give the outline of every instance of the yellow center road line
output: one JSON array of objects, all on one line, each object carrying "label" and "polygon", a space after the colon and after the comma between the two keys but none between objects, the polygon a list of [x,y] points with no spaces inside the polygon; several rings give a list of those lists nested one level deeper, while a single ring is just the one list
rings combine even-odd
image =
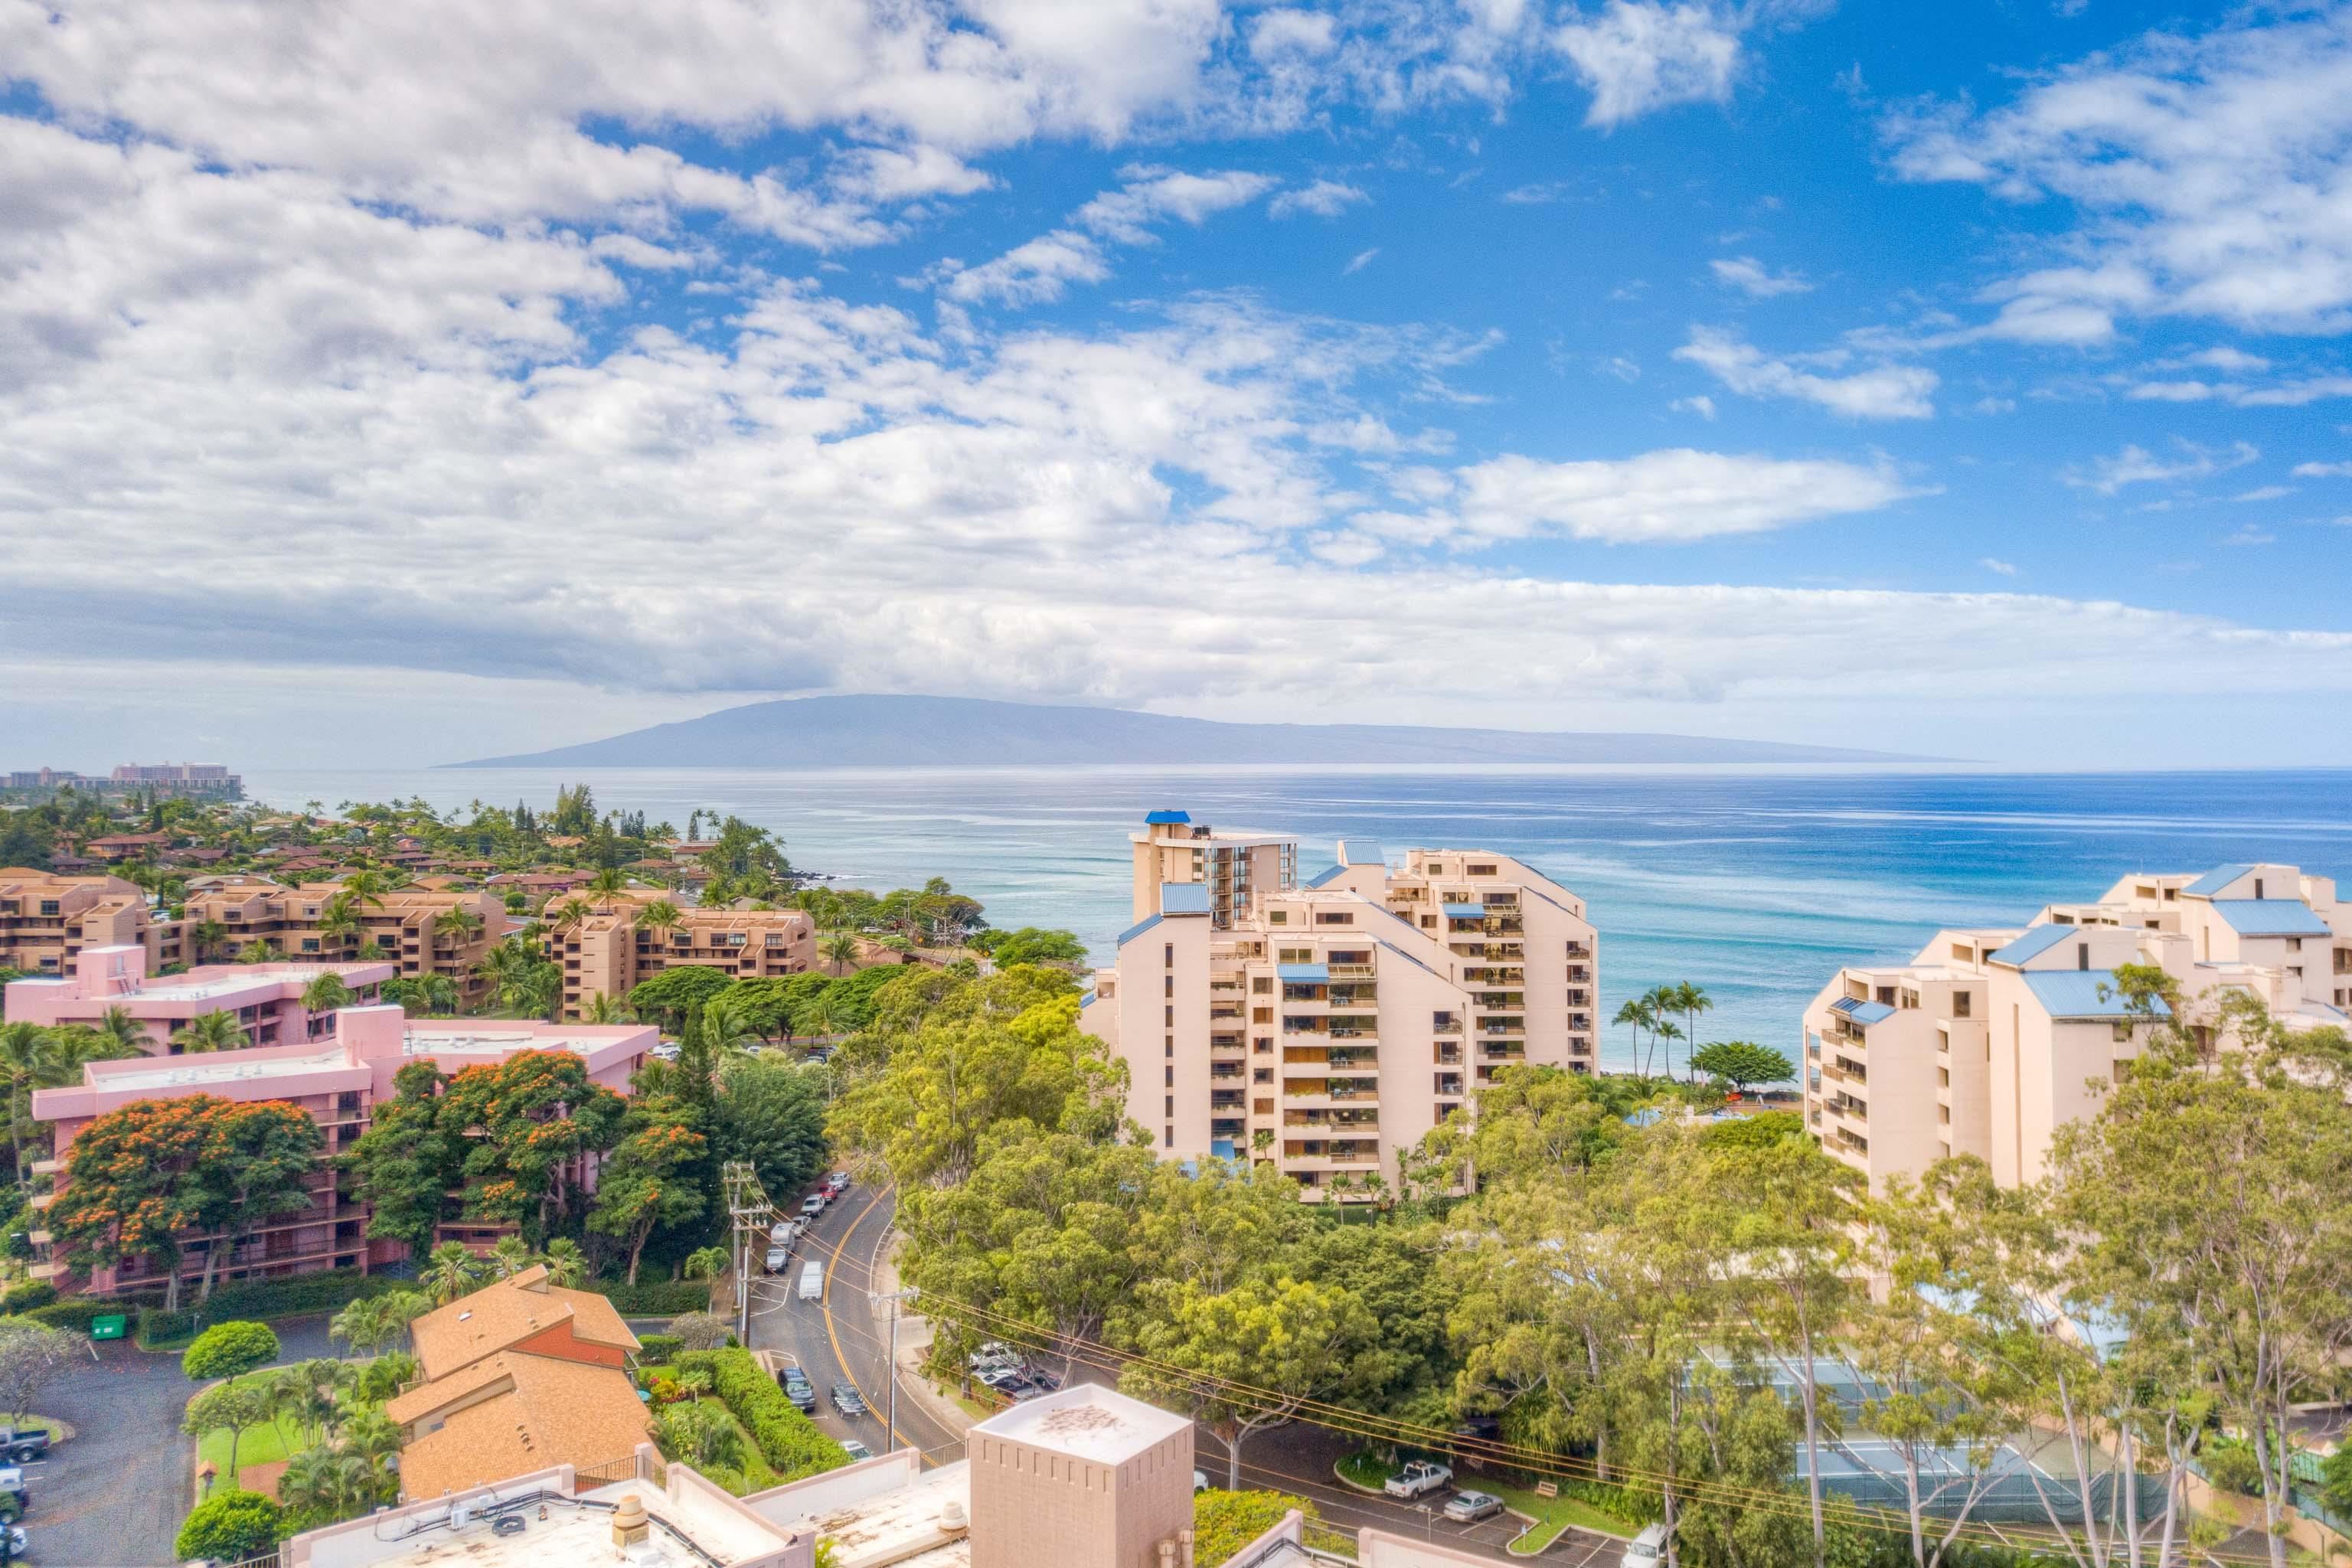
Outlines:
[{"label": "yellow center road line", "polygon": [[[888,1419],[887,1404],[877,1409],[873,1399],[856,1379],[840,1343],[831,1307],[830,1297],[838,1262],[859,1225],[895,1190],[887,1186],[877,1191],[845,1230],[840,1241],[834,1245],[819,1303],[824,1320],[827,1337],[842,1374],[872,1412],[884,1416],[887,1438],[892,1447],[898,1441],[894,1424]],[[897,1368],[886,1368],[886,1374],[895,1380]],[[919,1446],[910,1442],[908,1447],[917,1448],[920,1468]],[[872,1281],[869,1264],[869,1295]]]}]

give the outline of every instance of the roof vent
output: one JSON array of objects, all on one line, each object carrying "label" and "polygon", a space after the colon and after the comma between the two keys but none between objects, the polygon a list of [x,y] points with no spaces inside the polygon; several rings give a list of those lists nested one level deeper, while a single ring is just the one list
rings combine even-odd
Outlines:
[{"label": "roof vent", "polygon": [[969,1531],[969,1517],[961,1500],[950,1496],[942,1504],[939,1517],[939,1527],[942,1532],[951,1537],[961,1537]]},{"label": "roof vent", "polygon": [[614,1546],[625,1554],[631,1548],[646,1543],[649,1535],[649,1521],[644,1503],[633,1490],[621,1500],[614,1513],[612,1526],[612,1539]]}]

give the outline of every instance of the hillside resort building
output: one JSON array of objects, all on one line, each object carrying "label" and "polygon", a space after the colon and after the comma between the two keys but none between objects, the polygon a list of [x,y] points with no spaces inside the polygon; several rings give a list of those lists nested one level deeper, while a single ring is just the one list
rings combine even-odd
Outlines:
[{"label": "hillside resort building", "polygon": [[1301,882],[1295,837],[1218,833],[1181,811],[1160,810],[1132,837],[1135,923],[1117,939],[1117,956],[1081,1001],[1080,1026],[1108,1044],[1130,1068],[1129,1114],[1151,1132],[1164,1158],[1265,1160],[1297,1180],[1311,1201],[1373,1196],[1372,1178],[1395,1187],[1399,1155],[1444,1119],[1464,1110],[1498,1068],[1525,1062],[1593,1072],[1598,1007],[1597,940],[1581,899],[1518,860],[1489,850],[1411,849],[1392,867],[1378,847],[1356,838],[1339,844],[1336,864]]},{"label": "hillside resort building", "polygon": [[150,971],[181,960],[178,926],[152,919],[145,893],[131,880],[110,876],[71,877],[24,868],[0,868],[0,968],[53,976],[73,975],[84,948],[136,946],[144,950],[143,967]]},{"label": "hillside resort building", "polygon": [[633,889],[610,895],[570,891],[547,900],[542,950],[562,970],[562,1016],[572,1020],[588,1016],[601,996],[621,1004],[635,986],[669,968],[691,965],[716,969],[738,979],[769,978],[807,973],[816,962],[813,918],[797,910],[738,910],[726,906],[678,908],[667,925],[646,924],[645,911],[667,899],[659,891]]},{"label": "hillside resort building", "polygon": [[2126,875],[2093,903],[2046,906],[2024,927],[1940,931],[1907,964],[1843,967],[1804,1011],[1802,1068],[1806,1119],[1827,1150],[1865,1173],[1878,1191],[1891,1175],[1916,1176],[1939,1157],[1979,1156],[2003,1185],[2029,1184],[2043,1174],[2056,1128],[2095,1112],[2102,1090],[2126,1073],[2151,1025],[2128,1014],[2114,973],[2118,965],[2158,965],[2179,984],[2189,1026],[2209,1030],[2215,1002],[2231,990],[2257,997],[2287,1029],[2345,1026],[2352,1001],[2352,908],[2338,903],[2334,880],[2276,864],[2235,864],[2198,874]]}]

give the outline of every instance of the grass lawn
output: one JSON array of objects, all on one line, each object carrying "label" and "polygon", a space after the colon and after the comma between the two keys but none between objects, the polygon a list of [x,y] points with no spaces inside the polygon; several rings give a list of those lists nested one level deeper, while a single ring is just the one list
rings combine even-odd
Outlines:
[{"label": "grass lawn", "polygon": [[1388,1463],[1370,1453],[1358,1452],[1349,1454],[1341,1459],[1336,1468],[1343,1479],[1356,1485],[1376,1491],[1381,1490],[1392,1468]]},{"label": "grass lawn", "polygon": [[1575,1527],[1622,1539],[1630,1539],[1639,1531],[1637,1526],[1609,1514],[1583,1501],[1565,1496],[1548,1500],[1528,1489],[1485,1479],[1474,1479],[1465,1485],[1497,1495],[1514,1511],[1535,1518],[1538,1522],[1508,1544],[1513,1555],[1533,1556],[1550,1545],[1567,1528]]},{"label": "grass lawn", "polygon": [[[285,1460],[310,1446],[298,1423],[289,1419],[282,1422],[268,1422],[245,1429],[237,1436],[236,1451],[238,1468]],[[214,1428],[202,1435],[197,1445],[199,1462],[213,1464],[219,1478],[216,1487],[229,1485],[235,1480],[228,1468],[232,1436],[226,1428]],[[247,1374],[245,1381],[266,1381],[274,1368]]]}]

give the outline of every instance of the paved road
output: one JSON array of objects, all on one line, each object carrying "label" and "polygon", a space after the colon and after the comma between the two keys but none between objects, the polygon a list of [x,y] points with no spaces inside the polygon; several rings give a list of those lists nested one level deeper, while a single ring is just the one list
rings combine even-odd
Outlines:
[{"label": "paved road", "polygon": [[[828,1209],[803,1237],[784,1273],[754,1277],[749,1342],[755,1348],[773,1350],[802,1367],[819,1392],[818,1426],[836,1437],[856,1437],[878,1454],[886,1447],[886,1413],[888,1408],[888,1307],[872,1303],[875,1258],[887,1244],[895,1206],[888,1191],[853,1187]],[[898,1445],[921,1447],[929,1465],[961,1458],[961,1435],[934,1419],[917,1401],[902,1394],[898,1400],[895,1424]],[[867,1401],[869,1415],[848,1420],[833,1412],[830,1391],[835,1383],[848,1383]],[[812,1258],[825,1263],[824,1296],[820,1302],[798,1300],[797,1283],[803,1264]],[[801,1194],[776,1199],[795,1211]]]},{"label": "paved road", "polygon": [[[177,1354],[145,1354],[123,1341],[98,1346],[96,1360],[85,1360],[41,1398],[39,1407],[71,1423],[80,1436],[54,1450],[54,1458],[28,1468],[33,1506],[25,1522],[32,1563],[39,1568],[146,1568],[175,1563],[173,1546],[191,1496],[194,1444],[178,1431],[183,1411],[195,1389],[182,1373]],[[321,1318],[277,1325],[286,1361],[334,1353]]]}]

